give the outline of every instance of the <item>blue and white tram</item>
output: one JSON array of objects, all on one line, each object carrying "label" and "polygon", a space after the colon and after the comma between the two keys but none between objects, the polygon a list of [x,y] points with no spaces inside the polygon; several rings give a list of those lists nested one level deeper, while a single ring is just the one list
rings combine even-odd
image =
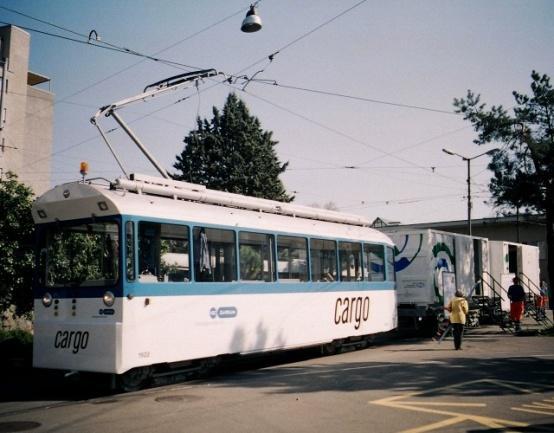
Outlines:
[{"label": "blue and white tram", "polygon": [[393,244],[387,236],[368,227],[369,222],[357,216],[209,190],[201,186],[154,177],[131,175],[130,179],[120,178],[106,186],[85,181],[60,185],[41,196],[34,204],[33,215],[39,231],[38,270],[34,292],[35,325],[33,365],[37,367],[144,377],[158,366],[231,354],[243,354],[341,342],[393,330],[397,324],[397,317],[393,262]]}]

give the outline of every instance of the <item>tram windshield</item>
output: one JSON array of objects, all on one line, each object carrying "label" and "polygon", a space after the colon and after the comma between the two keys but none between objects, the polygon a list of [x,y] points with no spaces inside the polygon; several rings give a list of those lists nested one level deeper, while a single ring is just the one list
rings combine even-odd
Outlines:
[{"label": "tram windshield", "polygon": [[114,285],[118,281],[119,267],[119,230],[117,222],[105,221],[75,224],[53,225],[43,229],[40,234],[39,255],[39,284],[48,287],[101,287]]}]

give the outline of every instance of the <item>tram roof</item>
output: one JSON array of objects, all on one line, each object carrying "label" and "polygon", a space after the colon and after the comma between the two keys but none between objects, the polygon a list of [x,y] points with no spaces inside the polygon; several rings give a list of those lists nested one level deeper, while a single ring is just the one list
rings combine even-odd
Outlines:
[{"label": "tram roof", "polygon": [[133,175],[130,180],[121,177],[108,185],[89,182],[76,182],[59,185],[44,194],[36,200],[33,206],[33,216],[37,224],[59,221],[115,215],[124,215],[167,220],[191,224],[236,227],[252,230],[270,231],[311,236],[329,237],[369,241],[392,244],[387,235],[369,227],[370,221],[360,216],[261,199],[211,190],[199,185],[140,175]]}]

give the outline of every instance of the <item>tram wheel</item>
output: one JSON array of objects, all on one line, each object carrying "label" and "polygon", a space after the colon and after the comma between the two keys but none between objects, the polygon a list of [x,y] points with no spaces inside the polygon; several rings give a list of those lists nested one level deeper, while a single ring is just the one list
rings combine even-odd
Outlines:
[{"label": "tram wheel", "polygon": [[321,345],[321,354],[324,355],[333,355],[341,351],[342,343],[340,340],[333,340],[335,341]]},{"label": "tram wheel", "polygon": [[129,392],[139,390],[146,382],[150,378],[152,374],[152,367],[148,366],[143,367],[137,367],[130,370],[118,376],[119,387],[122,391]]},{"label": "tram wheel", "polygon": [[221,363],[222,362],[220,358],[215,357],[213,358],[209,358],[202,361],[200,361],[198,368],[198,373],[199,377],[204,378],[206,377],[218,367]]}]

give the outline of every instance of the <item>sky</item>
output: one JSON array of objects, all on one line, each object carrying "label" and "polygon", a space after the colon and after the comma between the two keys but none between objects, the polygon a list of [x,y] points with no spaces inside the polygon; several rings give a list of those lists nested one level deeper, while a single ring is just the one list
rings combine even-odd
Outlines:
[{"label": "sky", "polygon": [[[499,146],[495,143],[480,147],[473,143],[476,136],[470,124],[454,112],[453,99],[466,96],[468,88],[481,95],[483,103],[511,108],[514,103],[512,91],[530,93],[531,70],[554,76],[554,2],[547,0],[520,1],[508,0],[420,0],[361,1],[357,0],[261,0],[257,7],[264,26],[258,33],[242,33],[239,27],[251,3],[239,0],[186,1],[180,0],[0,0],[0,21],[28,28],[31,35],[30,70],[50,77],[49,89],[55,93],[55,117],[51,185],[79,179],[79,161],[89,162],[89,176],[113,179],[123,174],[89,120],[100,107],[140,93],[148,84],[192,70],[213,68],[224,74],[186,89],[126,107],[119,112],[164,168],[172,173],[176,156],[183,150],[185,136],[195,127],[197,117],[212,119],[212,107],[222,107],[229,92],[235,92],[260,121],[263,129],[272,131],[279,160],[290,164],[281,178],[288,192],[296,196],[295,203],[307,205],[333,203],[340,211],[408,223],[467,219],[467,162],[442,152],[443,147],[469,158]],[[490,206],[488,155],[471,161],[471,184],[474,218],[493,217],[498,210]],[[158,173],[124,134],[117,130],[108,135],[128,171],[153,175]],[[174,63],[156,61],[84,43],[92,29],[103,42]],[[26,168],[37,177],[48,176],[38,160],[29,154]],[[105,131],[117,126],[110,117],[100,120]],[[255,77],[247,83],[243,80],[224,81],[229,76]],[[34,30],[76,39],[82,43],[38,33]]]}]

